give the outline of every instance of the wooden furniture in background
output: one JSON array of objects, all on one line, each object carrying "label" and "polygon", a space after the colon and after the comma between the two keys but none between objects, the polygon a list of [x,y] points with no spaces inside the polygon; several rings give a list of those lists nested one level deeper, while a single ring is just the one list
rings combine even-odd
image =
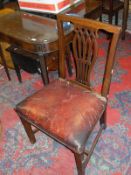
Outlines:
[{"label": "wooden furniture in background", "polygon": [[[80,2],[79,2],[62,12],[60,13],[69,13],[73,14],[73,13],[82,17],[86,17],[97,18],[101,16],[102,5],[103,4],[98,1],[85,0]],[[20,73],[21,65],[17,64],[14,61],[14,64],[12,63],[12,59],[10,59],[10,54],[6,52],[6,48],[10,45],[8,43],[4,44],[3,43],[5,43],[3,40],[2,45],[2,49],[4,58],[5,58],[6,62],[5,63],[3,58],[2,60],[3,60],[5,66],[4,66],[9,79],[10,79],[10,76],[7,67],[12,68],[14,68],[14,66],[15,64],[15,69],[18,77],[19,82],[22,82],[22,78]],[[38,55],[33,54],[29,54],[31,53],[27,51],[27,52],[21,47],[19,49],[19,45],[13,41],[10,42],[16,45],[14,47],[12,44],[11,48],[11,52],[12,56],[16,55],[17,53],[18,60],[23,54],[23,59],[28,57],[33,59],[37,60]],[[54,70],[55,67],[55,70],[58,66],[58,54],[54,54],[56,55],[54,57],[52,53],[52,57],[51,54],[47,60],[46,58],[48,66],[48,70]],[[1,14],[4,15],[5,15],[5,10],[7,14],[8,11],[15,11],[13,9],[18,10],[19,10],[17,2],[10,2],[4,4],[4,8],[7,7],[12,8],[12,9],[8,9],[8,8],[1,10],[2,11]],[[30,23],[36,23],[34,24],[38,33],[39,33],[39,29],[37,29],[37,26],[40,25],[39,21],[37,22],[32,18],[34,17],[30,15],[26,21],[24,25],[28,25],[27,29],[28,27],[29,29],[29,25],[34,28],[33,24]],[[17,33],[20,33],[16,30],[19,29],[18,23],[16,26],[16,23],[12,20],[15,20],[14,16],[10,21],[6,19],[4,23],[3,24],[5,25],[7,23],[12,26],[13,23],[16,29],[13,28],[14,32],[15,31],[17,32],[15,34],[17,39],[22,41],[23,39],[20,37],[17,38]],[[68,70],[70,75],[71,73],[71,66],[67,58]],[[56,18],[56,15],[48,15],[46,16]],[[26,30],[26,26],[24,26],[20,29],[22,30]],[[31,37],[26,35],[27,39]],[[24,22],[24,18],[26,18],[27,17],[22,17]],[[31,42],[30,40],[26,42]],[[9,29],[12,30],[12,27]],[[36,42],[37,44],[37,41],[33,41]],[[54,30],[56,30],[55,27]],[[45,31],[48,32],[48,31],[49,30]],[[7,29],[8,31],[8,26]],[[15,36],[11,36],[14,37],[15,37]],[[20,50],[20,54],[19,52]]]},{"label": "wooden furniture in background", "polygon": [[97,19],[101,17],[102,13],[102,1],[100,0],[85,0],[85,4],[86,12],[84,16],[86,18]]},{"label": "wooden furniture in background", "polygon": [[[8,72],[8,66],[10,68],[14,68],[13,61],[12,63],[11,55],[5,50],[11,45],[8,43],[3,41],[3,42],[0,43],[0,50],[3,52],[0,52],[0,64],[4,65],[5,70],[7,74],[9,80],[10,80],[10,76]],[[0,9],[0,17],[4,17],[3,16],[14,12],[14,10],[8,8],[2,9],[4,8]],[[4,57],[6,59],[3,59],[3,55]]]},{"label": "wooden furniture in background", "polygon": [[125,32],[127,28],[128,15],[129,9],[129,0],[124,0],[124,9],[123,14],[122,27],[122,39],[125,39]]},{"label": "wooden furniture in background", "polygon": [[[115,53],[119,36],[121,29],[118,27],[113,26],[96,21],[74,17],[66,15],[57,15],[58,22],[59,44],[59,67],[60,79],[55,80],[44,87],[44,88],[27,98],[16,106],[15,110],[19,116],[31,143],[36,143],[35,134],[39,130],[45,133],[49,136],[53,138],[60,143],[61,143],[71,150],[74,154],[79,175],[84,175],[87,162],[88,162],[100,136],[102,131],[106,126],[106,109],[107,105],[111,79],[115,57]],[[100,44],[98,41],[99,32],[103,30],[112,34],[112,39],[108,42],[109,46],[107,49],[107,54],[105,59],[104,74],[102,80],[101,93],[93,92],[90,80],[90,75],[98,56],[98,51]],[[73,54],[76,67],[76,80],[72,81],[67,81],[65,78],[66,69],[65,71],[66,42],[66,38],[65,33],[63,27],[63,22],[70,22],[74,27],[73,38],[72,42]],[[86,148],[86,143],[94,128],[98,121],[100,121],[100,127],[97,135],[93,142],[93,143],[89,151]],[[36,130],[32,130],[32,126],[36,127]]]},{"label": "wooden furniture in background", "polygon": [[123,2],[119,0],[102,0],[103,2],[102,12],[105,14],[107,14],[109,19],[109,23],[112,24],[112,21],[114,15],[115,17],[115,24],[118,25],[118,14],[121,9],[124,9],[124,2]]},{"label": "wooden furniture in background", "polygon": [[[5,50],[11,45],[6,42],[1,42],[1,45],[2,51],[4,55],[6,62],[7,67],[13,69],[14,69],[14,65],[12,61],[12,59],[10,53],[9,53]],[[2,62],[1,56],[0,59],[0,64],[4,64]]]},{"label": "wooden furniture in background", "polygon": [[115,16],[115,25],[118,25],[118,15],[120,10],[123,10],[122,26],[122,39],[126,38],[125,37],[125,31],[127,27],[128,10],[129,6],[129,0],[122,0],[124,1],[118,0],[102,0],[103,6],[102,4],[103,8],[102,6],[102,12],[103,14],[107,14],[109,19],[109,23],[112,24],[113,16]]},{"label": "wooden furniture in background", "polygon": [[80,0],[82,1],[78,2],[74,5],[66,9],[59,13],[62,14],[66,14],[77,15],[81,17],[87,18],[96,19],[100,18],[102,13],[102,1],[100,0]]},{"label": "wooden furniture in background", "polygon": [[[76,3],[69,7],[59,12],[61,14],[65,14],[76,15],[82,17],[84,17],[96,19],[100,17],[102,13],[102,1],[100,0],[83,0],[76,2]],[[40,16],[43,16],[51,18],[56,19],[57,15],[56,13],[43,12],[39,12],[31,11],[28,10],[28,13],[32,13]]]},{"label": "wooden furniture in background", "polygon": [[[54,60],[53,53],[54,53],[56,57],[56,51],[58,51],[58,44],[57,25],[56,20],[55,20],[48,18],[42,17],[27,13],[18,11],[10,14],[4,15],[4,16],[0,18],[0,41],[5,41],[13,45],[15,45],[16,49],[20,50],[25,54],[29,55],[34,54],[34,56],[40,64],[42,78],[44,83],[47,84],[49,80],[48,79],[48,75],[47,71],[48,67],[48,63],[57,66],[53,68],[57,71],[58,65],[58,64],[54,64],[55,60],[58,63],[58,58],[54,57],[56,58]],[[2,60],[6,63],[6,60],[1,49]],[[9,73],[8,68],[6,64],[4,64],[6,71],[6,72],[9,77]],[[70,35],[67,36],[69,36],[67,40],[70,41]]]},{"label": "wooden furniture in background", "polygon": [[13,0],[15,1],[7,1],[7,2],[3,4],[3,8],[9,8],[15,10],[19,10],[18,0]]}]

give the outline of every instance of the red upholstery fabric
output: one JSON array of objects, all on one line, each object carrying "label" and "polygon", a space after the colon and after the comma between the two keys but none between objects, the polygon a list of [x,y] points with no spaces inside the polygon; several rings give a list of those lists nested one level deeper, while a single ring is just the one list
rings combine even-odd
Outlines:
[{"label": "red upholstery fabric", "polygon": [[71,149],[79,153],[83,150],[87,138],[90,132],[100,117],[103,112],[105,108],[106,100],[99,95],[91,92],[82,87],[65,81],[60,79],[61,80],[56,80],[51,83],[38,92],[28,98],[16,106],[16,111],[26,116],[30,120],[37,124],[53,137],[54,136],[60,141],[61,141],[66,145],[70,145],[70,149]]}]

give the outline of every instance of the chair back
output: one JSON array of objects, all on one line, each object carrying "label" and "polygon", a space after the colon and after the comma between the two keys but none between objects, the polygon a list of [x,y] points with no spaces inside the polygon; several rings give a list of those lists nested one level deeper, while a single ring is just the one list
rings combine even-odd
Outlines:
[{"label": "chair back", "polygon": [[[108,48],[106,61],[101,91],[102,96],[107,97],[109,90],[111,79],[111,75],[112,75],[116,49],[121,29],[121,28],[107,24],[99,22],[94,20],[86,19],[82,19],[82,18],[59,14],[57,17],[58,21],[58,25],[59,45],[59,65],[60,77],[65,78],[65,61],[66,51],[67,45],[66,36],[72,32],[72,41],[71,41],[74,60],[75,60],[76,72],[76,81],[87,86],[91,89],[90,76],[95,63],[98,56],[98,51],[99,45],[98,41],[99,35],[103,34],[102,33],[98,31],[103,31],[107,33],[110,33],[112,37],[111,38],[109,44],[109,48]],[[66,24],[63,22],[70,22],[71,26],[70,32],[66,30],[64,30],[63,23]]]}]

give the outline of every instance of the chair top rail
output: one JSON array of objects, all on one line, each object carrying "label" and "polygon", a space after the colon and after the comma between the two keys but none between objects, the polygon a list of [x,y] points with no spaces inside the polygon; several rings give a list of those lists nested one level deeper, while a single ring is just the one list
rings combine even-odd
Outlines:
[{"label": "chair top rail", "polygon": [[121,27],[120,27],[113,25],[107,24],[96,20],[88,19],[86,17],[86,19],[73,16],[66,15],[62,14],[58,14],[57,17],[59,23],[59,21],[63,21],[67,22],[70,21],[72,23],[76,23],[78,24],[87,27],[85,26],[92,28],[93,30],[93,28],[97,30],[104,30],[110,33],[118,34],[119,35],[121,31]]}]

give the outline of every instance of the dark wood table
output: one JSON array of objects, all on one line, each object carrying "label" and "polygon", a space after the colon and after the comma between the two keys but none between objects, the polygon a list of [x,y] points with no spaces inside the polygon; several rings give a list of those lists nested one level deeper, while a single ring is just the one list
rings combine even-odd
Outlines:
[{"label": "dark wood table", "polygon": [[[45,84],[47,84],[49,80],[48,79],[46,60],[47,60],[51,58],[53,60],[49,60],[49,64],[52,61],[52,62],[56,61],[51,55],[55,53],[55,55],[57,50],[58,52],[58,42],[57,27],[56,20],[51,19],[44,17],[42,17],[19,11],[0,17],[0,38],[1,42],[2,40],[12,44],[14,44],[21,50],[29,55],[33,56],[39,60],[41,68],[41,72],[44,83]],[[6,65],[5,59],[1,48],[1,55],[7,75],[10,80],[10,77],[8,69]],[[67,43],[70,39],[70,37],[67,37]],[[57,63],[58,65],[58,61],[57,59]]]},{"label": "dark wood table", "polygon": [[[48,84],[49,80],[48,79],[48,75],[47,71],[48,67],[48,63],[51,67],[52,65],[58,67],[58,56],[58,42],[57,27],[56,20],[54,19],[44,17],[45,14],[41,17],[37,15],[27,13],[25,12],[20,11],[10,14],[0,17],[0,38],[1,42],[3,40],[8,42],[17,46],[17,50],[15,51],[21,52],[24,54],[33,58],[35,57],[40,63],[42,79],[43,79],[44,84]],[[82,1],[61,12],[62,13],[66,13],[71,14],[73,13],[83,17],[86,15],[87,11],[84,0],[82,0]],[[10,80],[10,76],[9,73],[1,47],[0,46],[0,51],[4,67],[8,77]],[[70,42],[71,38],[70,34],[67,38],[67,42]],[[70,69],[69,72],[71,72]],[[21,79],[18,80],[21,81]],[[45,63],[48,62],[47,64]]]}]

